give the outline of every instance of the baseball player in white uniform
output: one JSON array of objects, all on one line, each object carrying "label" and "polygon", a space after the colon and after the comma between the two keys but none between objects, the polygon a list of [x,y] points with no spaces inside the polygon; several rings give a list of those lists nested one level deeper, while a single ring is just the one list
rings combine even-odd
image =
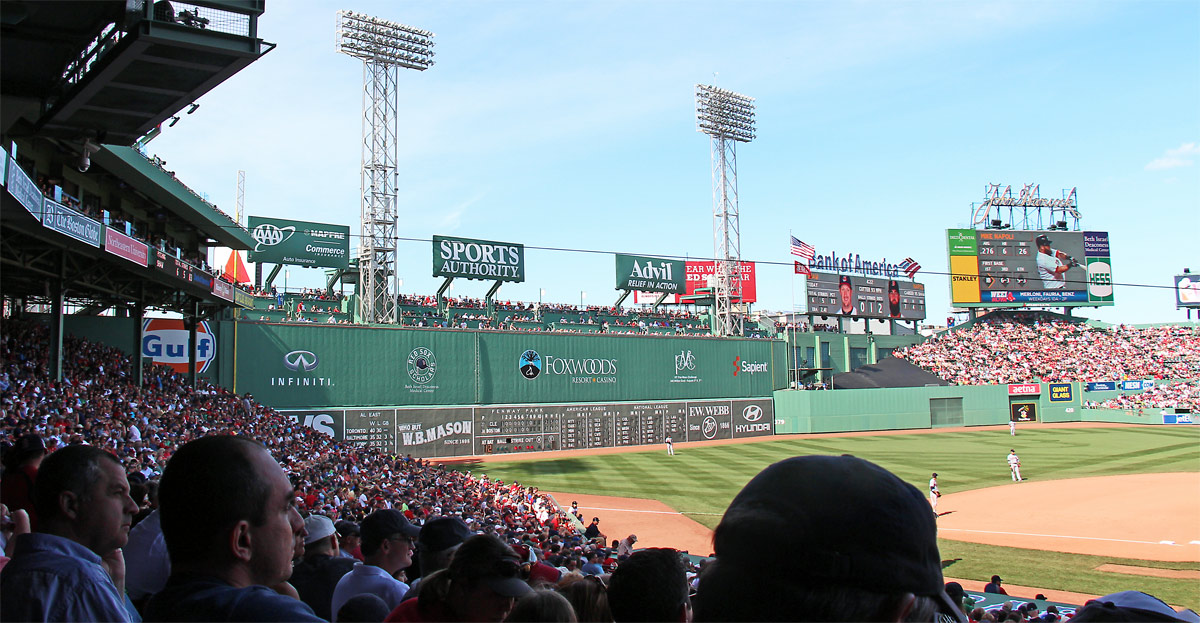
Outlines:
[{"label": "baseball player in white uniform", "polygon": [[1020,459],[1013,448],[1007,458],[1013,481],[1018,482],[1022,481],[1023,479],[1020,472]]},{"label": "baseball player in white uniform", "polygon": [[673,448],[673,439],[668,435],[665,439],[665,443],[667,447],[667,454],[671,456],[675,455]]},{"label": "baseball player in white uniform", "polygon": [[1043,287],[1047,289],[1063,289],[1065,285],[1065,273],[1074,266],[1079,266],[1078,262],[1062,251],[1052,248],[1048,237],[1043,234],[1035,237],[1035,244],[1038,250],[1036,260],[1038,273],[1043,283]]},{"label": "baseball player in white uniform", "polygon": [[937,473],[932,473],[932,477],[929,481],[930,501],[933,510],[936,516],[938,499],[941,495],[941,494],[938,488]]},{"label": "baseball player in white uniform", "polygon": [[1010,432],[1010,436],[1015,436],[1016,422],[1014,419],[1010,419],[1009,426]]}]

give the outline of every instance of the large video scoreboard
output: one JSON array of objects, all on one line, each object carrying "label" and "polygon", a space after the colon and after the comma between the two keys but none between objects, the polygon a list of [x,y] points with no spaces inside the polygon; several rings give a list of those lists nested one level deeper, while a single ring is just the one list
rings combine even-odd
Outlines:
[{"label": "large video scoreboard", "polygon": [[1039,304],[1070,306],[1114,305],[1108,232],[1070,232],[1064,231],[952,229],[947,231],[952,305],[968,307],[1014,307]]},{"label": "large video scoreboard", "polygon": [[925,285],[919,283],[876,277],[869,277],[818,272],[813,272],[807,281],[807,295],[808,309],[810,314],[885,319],[920,320],[925,319]]}]

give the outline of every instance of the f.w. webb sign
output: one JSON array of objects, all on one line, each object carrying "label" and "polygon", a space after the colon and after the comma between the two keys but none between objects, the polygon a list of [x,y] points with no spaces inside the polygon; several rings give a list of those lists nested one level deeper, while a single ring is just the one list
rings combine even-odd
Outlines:
[{"label": "f.w. webb sign", "polygon": [[458,277],[470,279],[518,282],[524,282],[524,247],[520,244],[440,236],[433,236],[433,276]]}]

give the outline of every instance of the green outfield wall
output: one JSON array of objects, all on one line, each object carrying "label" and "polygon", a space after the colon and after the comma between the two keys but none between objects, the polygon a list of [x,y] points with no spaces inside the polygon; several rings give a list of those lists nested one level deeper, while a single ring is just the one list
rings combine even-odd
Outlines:
[{"label": "green outfield wall", "polygon": [[765,397],[786,386],[786,349],[782,342],[766,340],[587,335],[431,329],[221,322],[217,339],[225,354],[219,356],[218,377],[240,393],[248,392],[274,408],[354,407],[431,405],[528,404]]}]

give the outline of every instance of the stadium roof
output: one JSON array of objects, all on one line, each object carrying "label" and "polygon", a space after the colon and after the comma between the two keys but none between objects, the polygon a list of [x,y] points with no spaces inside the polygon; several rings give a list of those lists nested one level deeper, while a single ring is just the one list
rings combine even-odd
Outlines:
[{"label": "stadium roof", "polygon": [[128,147],[105,145],[91,157],[93,162],[106,170],[212,239],[224,246],[236,249],[250,249],[254,243],[249,233],[225,213],[198,196],[174,176],[153,163],[135,149]]}]

